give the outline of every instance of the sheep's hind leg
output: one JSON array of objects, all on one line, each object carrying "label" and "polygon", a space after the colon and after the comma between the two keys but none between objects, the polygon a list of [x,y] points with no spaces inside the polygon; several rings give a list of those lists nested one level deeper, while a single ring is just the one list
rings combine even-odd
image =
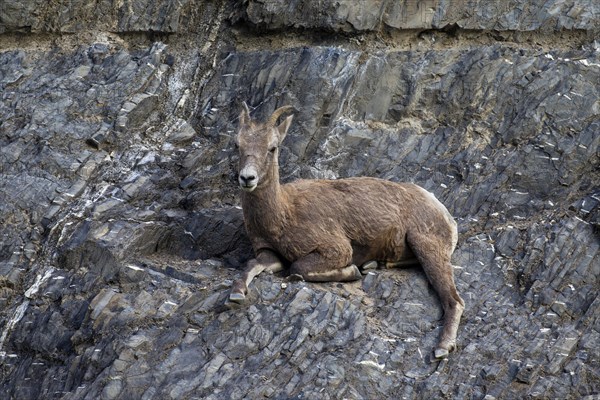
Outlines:
[{"label": "sheep's hind leg", "polygon": [[248,290],[248,286],[255,277],[264,271],[275,272],[282,270],[283,266],[278,257],[272,252],[263,250],[258,254],[257,258],[249,261],[241,277],[234,282],[229,296],[229,300],[235,302],[244,302]]},{"label": "sheep's hind leg", "polygon": [[385,262],[385,267],[389,269],[390,268],[399,268],[412,266],[420,264],[419,263],[419,261],[415,258],[411,258],[409,259],[398,261],[389,261]]},{"label": "sheep's hind leg", "polygon": [[[362,274],[355,264],[348,265],[344,261],[336,260],[330,260],[317,253],[311,253],[294,262],[291,267],[291,273],[299,275],[306,281],[323,282],[335,281],[340,282],[354,281],[362,278]],[[339,265],[346,265],[342,267]]]},{"label": "sheep's hind leg", "polygon": [[420,263],[429,280],[439,297],[444,311],[444,320],[443,331],[434,354],[437,359],[445,358],[448,354],[456,348],[456,338],[461,316],[464,309],[464,302],[458,293],[455,285],[453,273],[453,268],[450,262],[450,257],[453,249],[450,242],[446,247],[446,243],[438,238],[425,235],[409,235],[408,242]]}]

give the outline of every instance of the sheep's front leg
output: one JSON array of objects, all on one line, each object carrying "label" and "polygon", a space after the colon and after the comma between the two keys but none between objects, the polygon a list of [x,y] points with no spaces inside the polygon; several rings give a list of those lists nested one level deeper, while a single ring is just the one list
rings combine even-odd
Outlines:
[{"label": "sheep's front leg", "polygon": [[363,276],[357,266],[353,264],[349,265],[345,258],[333,259],[326,258],[319,253],[313,252],[299,259],[292,264],[290,273],[300,275],[305,281],[321,282],[336,281],[341,282],[360,280]]},{"label": "sheep's front leg", "polygon": [[229,300],[235,302],[241,302],[245,300],[248,289],[248,286],[255,277],[265,270],[269,272],[276,272],[282,270],[283,266],[277,255],[268,250],[261,250],[256,258],[249,261],[241,277],[233,283],[231,291],[229,296]]}]

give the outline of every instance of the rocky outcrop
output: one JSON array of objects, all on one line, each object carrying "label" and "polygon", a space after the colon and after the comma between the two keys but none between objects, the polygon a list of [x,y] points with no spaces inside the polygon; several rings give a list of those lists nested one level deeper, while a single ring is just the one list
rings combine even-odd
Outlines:
[{"label": "rocky outcrop", "polygon": [[386,28],[401,29],[454,29],[458,28],[479,30],[516,31],[577,29],[589,30],[598,20],[598,6],[589,0],[557,1],[550,3],[540,0],[524,2],[515,0],[482,2],[474,0],[444,1],[435,0],[407,1],[401,2],[390,0],[327,0],[318,2],[250,1],[247,10],[248,20],[254,24],[260,25],[269,29],[294,28],[305,28],[352,32],[374,31]]},{"label": "rocky outcrop", "polygon": [[[593,1],[516,2],[368,1],[307,2],[259,1],[74,2],[70,8],[53,2],[7,0],[0,7],[0,188],[0,398],[123,399],[326,398],[595,398],[600,394],[599,209],[600,75],[599,10]],[[241,101],[247,101],[256,117],[267,116],[275,107],[290,103],[298,110],[281,154],[283,180],[367,175],[418,183],[437,195],[459,221],[460,241],[453,258],[457,286],[467,305],[459,332],[459,348],[446,360],[436,363],[430,354],[440,334],[442,310],[420,268],[374,270],[360,282],[340,284],[288,283],[284,274],[260,276],[253,282],[246,305],[225,304],[230,284],[252,252],[243,230],[236,183],[236,152],[233,142]]]}]

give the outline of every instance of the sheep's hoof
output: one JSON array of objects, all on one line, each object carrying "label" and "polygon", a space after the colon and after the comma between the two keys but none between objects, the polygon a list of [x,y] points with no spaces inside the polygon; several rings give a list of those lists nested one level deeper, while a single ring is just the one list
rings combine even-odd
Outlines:
[{"label": "sheep's hoof", "polygon": [[349,281],[359,280],[363,277],[361,272],[359,268],[355,265],[353,264],[348,267],[349,269],[350,267],[352,276],[349,279]]},{"label": "sheep's hoof", "polygon": [[368,261],[362,265],[360,269],[362,274],[366,274],[371,270],[377,269],[378,265],[377,261]]},{"label": "sheep's hoof", "polygon": [[246,298],[246,297],[243,293],[237,292],[231,292],[229,296],[229,300],[233,302],[239,303],[243,302]]},{"label": "sheep's hoof", "polygon": [[289,282],[299,282],[305,281],[305,280],[302,275],[298,274],[290,274],[287,278],[286,280]]},{"label": "sheep's hoof", "polygon": [[447,358],[449,354],[449,352],[447,349],[441,348],[437,348],[436,350],[435,348],[434,354],[435,358],[439,360]]}]

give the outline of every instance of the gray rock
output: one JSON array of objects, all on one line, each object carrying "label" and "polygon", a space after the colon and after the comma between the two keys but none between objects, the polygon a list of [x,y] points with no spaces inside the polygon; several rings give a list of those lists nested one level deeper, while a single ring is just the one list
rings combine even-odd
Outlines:
[{"label": "gray rock", "polygon": [[365,32],[379,30],[381,25],[397,29],[439,29],[456,27],[477,30],[520,31],[574,29],[590,29],[599,19],[597,6],[588,0],[555,2],[550,6],[541,0],[526,3],[491,1],[470,1],[446,2],[433,0],[400,2],[389,0],[368,0],[346,1],[325,1],[318,4],[307,2],[297,2],[290,4],[284,1],[250,1],[247,10],[247,18],[253,24],[270,29],[297,28],[313,28],[349,32]]},{"label": "gray rock", "polygon": [[[0,398],[122,399],[370,398],[591,398],[600,392],[599,282],[600,271],[598,150],[600,143],[598,20],[597,6],[592,1],[520,2],[403,2],[380,0],[307,2],[258,1],[93,3],[76,2],[67,8],[38,2],[5,0],[0,8]],[[250,286],[245,304],[226,304],[230,287],[253,252],[244,232],[236,180],[237,154],[233,143],[241,101],[247,101],[255,117],[265,118],[275,107],[290,103],[298,110],[281,152],[282,180],[366,175],[418,183],[435,194],[458,219],[460,238],[453,260],[456,283],[467,305],[460,327],[458,349],[439,363],[430,354],[440,334],[442,309],[421,268],[370,269],[361,282],[316,284],[286,279],[286,272],[260,275]]]}]

